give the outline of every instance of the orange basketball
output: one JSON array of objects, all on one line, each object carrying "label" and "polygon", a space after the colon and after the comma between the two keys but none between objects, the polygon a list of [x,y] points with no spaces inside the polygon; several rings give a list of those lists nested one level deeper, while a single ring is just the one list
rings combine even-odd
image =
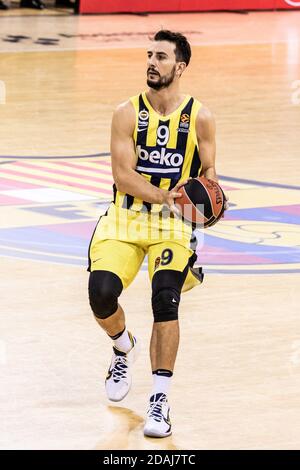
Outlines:
[{"label": "orange basketball", "polygon": [[223,191],[219,184],[214,181],[201,176],[192,179],[177,191],[183,195],[175,201],[177,208],[179,209],[184,220],[191,223],[195,226],[200,227],[208,227],[214,225],[222,216],[224,212],[226,199]]}]

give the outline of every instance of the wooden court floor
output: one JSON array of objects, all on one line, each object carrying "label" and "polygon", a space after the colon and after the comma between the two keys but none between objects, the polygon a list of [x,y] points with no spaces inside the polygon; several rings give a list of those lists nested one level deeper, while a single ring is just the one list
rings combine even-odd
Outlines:
[{"label": "wooden court floor", "polygon": [[[0,333],[1,408],[0,449],[300,449],[300,371],[299,272],[300,208],[299,193],[300,53],[299,12],[278,13],[165,15],[101,17],[44,16],[11,18],[0,15],[0,143],[0,296],[1,300]],[[111,354],[111,345],[94,320],[89,308],[87,294],[86,252],[92,229],[110,197],[109,132],[112,111],[117,104],[145,88],[145,66],[147,35],[162,26],[185,31],[192,41],[193,58],[183,80],[183,90],[204,102],[214,113],[217,123],[217,169],[232,205],[225,219],[205,234],[203,248],[199,250],[199,260],[206,272],[204,285],[181,296],[181,341],[170,398],[173,436],[160,440],[145,438],[142,433],[151,381],[148,350],[152,319],[149,281],[144,269],[121,298],[129,329],[140,339],[142,350],[134,369],[133,386],[127,398],[116,406],[105,399],[104,381]],[[28,38],[9,41],[19,34]]]}]

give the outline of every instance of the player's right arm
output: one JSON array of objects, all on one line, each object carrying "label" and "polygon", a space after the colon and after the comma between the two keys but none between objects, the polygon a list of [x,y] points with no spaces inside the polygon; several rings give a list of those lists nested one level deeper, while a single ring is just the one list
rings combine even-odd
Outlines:
[{"label": "player's right arm", "polygon": [[120,192],[129,194],[140,199],[150,203],[165,204],[171,207],[174,203],[174,198],[181,196],[176,192],[175,188],[171,191],[167,191],[154,186],[141,175],[135,171],[137,159],[135,151],[133,136],[135,125],[135,111],[130,101],[128,101],[118,106],[113,115],[111,130],[111,157],[113,178],[116,186]]}]

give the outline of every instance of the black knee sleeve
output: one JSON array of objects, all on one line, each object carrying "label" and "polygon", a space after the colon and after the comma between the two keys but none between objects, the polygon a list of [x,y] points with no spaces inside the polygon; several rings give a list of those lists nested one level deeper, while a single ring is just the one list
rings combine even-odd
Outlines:
[{"label": "black knee sleeve", "polygon": [[152,282],[152,308],[153,310],[154,322],[164,322],[178,319],[178,311],[180,300],[181,289],[187,274],[188,266],[183,272],[171,270],[166,270],[158,271],[154,276]]},{"label": "black knee sleeve", "polygon": [[178,310],[180,299],[180,294],[178,290],[174,289],[160,289],[156,294],[152,296],[152,306],[154,318],[154,322],[164,322],[178,319]]},{"label": "black knee sleeve", "polygon": [[89,302],[94,314],[97,318],[104,319],[115,313],[118,307],[118,298],[122,292],[123,286],[119,277],[115,274],[108,271],[100,270],[98,271],[94,271],[90,273],[88,290],[89,292]]}]

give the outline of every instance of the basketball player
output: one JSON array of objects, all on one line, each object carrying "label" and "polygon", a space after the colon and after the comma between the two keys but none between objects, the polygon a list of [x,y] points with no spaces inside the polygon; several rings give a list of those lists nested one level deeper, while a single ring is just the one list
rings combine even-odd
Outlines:
[{"label": "basketball player", "polygon": [[154,320],[150,348],[153,382],[144,434],[153,437],[164,437],[171,434],[168,397],[179,341],[178,309],[181,293],[202,282],[201,268],[197,271],[193,266],[196,256],[190,245],[192,229],[174,215],[176,198],[180,196],[178,189],[191,177],[202,175],[217,181],[215,166],[215,125],[211,112],[198,101],[180,91],[180,79],[190,61],[191,51],[189,43],[183,35],[166,30],[162,30],[156,33],[148,50],[147,71],[147,90],[119,105],[113,115],[111,133],[111,154],[114,183],[114,199],[105,215],[100,218],[91,240],[89,251],[89,301],[97,321],[113,341],[113,354],[105,384],[108,398],[113,401],[120,401],[128,394],[131,384],[131,366],[136,354],[138,344],[136,338],[126,328],[124,312],[119,302],[120,293],[133,281],[147,253],[148,268],[152,289],[152,306]]}]

